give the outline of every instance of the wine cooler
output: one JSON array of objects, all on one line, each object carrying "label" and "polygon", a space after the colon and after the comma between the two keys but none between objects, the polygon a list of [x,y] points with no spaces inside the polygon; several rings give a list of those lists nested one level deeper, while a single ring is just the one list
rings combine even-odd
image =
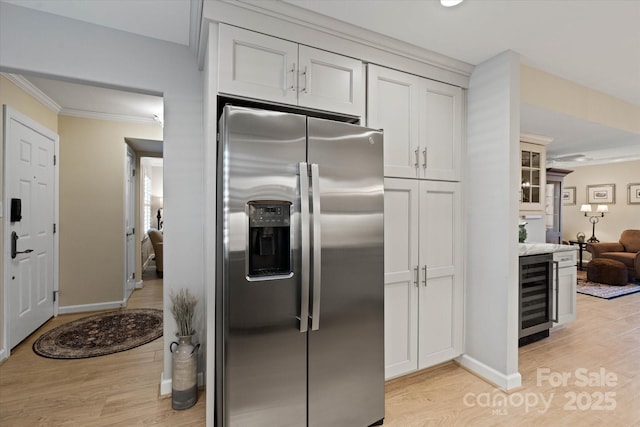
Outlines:
[{"label": "wine cooler", "polygon": [[552,309],[553,255],[549,254],[525,256],[519,258],[520,275],[519,280],[520,293],[519,306],[519,345],[522,346],[549,336],[549,330],[552,325]]}]

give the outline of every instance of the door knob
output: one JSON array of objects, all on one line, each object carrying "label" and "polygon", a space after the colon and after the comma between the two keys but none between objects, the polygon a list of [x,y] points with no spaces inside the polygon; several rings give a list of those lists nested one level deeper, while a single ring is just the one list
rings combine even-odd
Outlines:
[{"label": "door knob", "polygon": [[11,235],[11,259],[15,259],[18,253],[19,254],[30,253],[34,251],[32,249],[28,249],[24,251],[17,251],[17,241],[19,238],[16,232],[14,230]]}]

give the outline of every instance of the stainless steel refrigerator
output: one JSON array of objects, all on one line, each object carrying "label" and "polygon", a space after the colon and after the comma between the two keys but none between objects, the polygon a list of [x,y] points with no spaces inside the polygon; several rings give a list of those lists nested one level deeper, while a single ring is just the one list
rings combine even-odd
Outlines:
[{"label": "stainless steel refrigerator", "polygon": [[216,417],[218,427],[363,427],[382,424],[384,414],[383,169],[383,132],[351,124],[309,117],[304,115],[237,107],[226,105],[220,120],[218,150],[218,228],[216,306]]}]

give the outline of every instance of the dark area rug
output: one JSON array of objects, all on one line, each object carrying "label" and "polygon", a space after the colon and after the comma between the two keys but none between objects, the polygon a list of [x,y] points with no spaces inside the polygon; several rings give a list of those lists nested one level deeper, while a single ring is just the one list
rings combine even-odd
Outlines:
[{"label": "dark area rug", "polygon": [[577,288],[577,292],[583,294],[605,299],[612,299],[640,292],[640,284],[630,283],[624,286],[615,286],[588,281],[586,278],[586,272],[580,271],[578,273]]},{"label": "dark area rug", "polygon": [[162,336],[163,317],[162,310],[152,309],[125,309],[107,312],[81,318],[59,326],[45,333],[34,342],[33,349],[36,354],[44,357],[56,359],[77,359],[101,356],[124,351],[146,344]]}]

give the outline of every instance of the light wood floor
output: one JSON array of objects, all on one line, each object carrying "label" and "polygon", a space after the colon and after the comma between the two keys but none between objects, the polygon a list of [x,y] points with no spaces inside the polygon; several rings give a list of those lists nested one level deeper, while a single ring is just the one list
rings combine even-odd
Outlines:
[{"label": "light wood floor", "polygon": [[[640,293],[608,301],[578,294],[578,320],[551,333],[551,337],[520,349],[520,371],[523,377],[523,387],[507,395],[455,364],[451,363],[388,382],[386,388],[386,416],[384,425],[396,427],[451,426],[599,426],[618,427],[640,426]],[[203,391],[196,406],[186,411],[172,411],[169,398],[158,398],[158,385],[162,368],[162,339],[123,353],[85,360],[61,361],[37,357],[31,349],[34,336],[15,349],[10,359],[0,366],[0,426],[135,426],[139,425],[200,426],[205,425],[205,399]],[[161,307],[161,281],[145,282],[145,289],[134,292],[129,307]],[[607,383],[581,386],[580,367],[589,376],[599,376],[603,368]],[[545,377],[538,382],[538,373],[544,370],[554,379],[560,375],[570,375],[565,386],[554,387]],[[53,320],[44,326],[45,330],[81,315],[65,315]],[[542,399],[550,403],[546,410]],[[617,377],[614,386],[611,374]],[[521,402],[529,402],[528,408]]]},{"label": "light wood floor", "polygon": [[[54,360],[37,356],[32,350],[32,343],[45,331],[74,319],[88,315],[84,314],[63,315],[51,320],[12,351],[10,358],[0,365],[0,426],[45,426],[49,427],[58,426],[203,426],[205,418],[205,394],[201,391],[196,405],[188,410],[172,411],[170,397],[159,397],[159,385],[162,371],[163,339],[158,339],[148,344],[123,352],[105,356],[78,360]],[[145,280],[143,289],[135,290],[128,302],[128,308],[153,308],[162,309],[162,280]],[[152,267],[150,278],[156,278]]]},{"label": "light wood floor", "polygon": [[[621,427],[640,426],[640,293],[611,300],[606,300],[580,294],[577,295],[578,316],[576,321],[552,331],[549,338],[519,348],[519,370],[523,379],[523,386],[507,395],[453,363],[388,382],[386,388],[386,417],[384,425],[388,427],[457,426],[596,426]],[[567,376],[565,387],[551,381],[562,375]],[[599,380],[602,369],[609,378]],[[542,398],[551,402],[546,410]],[[530,401],[528,410],[522,402]],[[611,374],[616,376],[615,386]],[[508,403],[499,406],[506,399]]]}]

